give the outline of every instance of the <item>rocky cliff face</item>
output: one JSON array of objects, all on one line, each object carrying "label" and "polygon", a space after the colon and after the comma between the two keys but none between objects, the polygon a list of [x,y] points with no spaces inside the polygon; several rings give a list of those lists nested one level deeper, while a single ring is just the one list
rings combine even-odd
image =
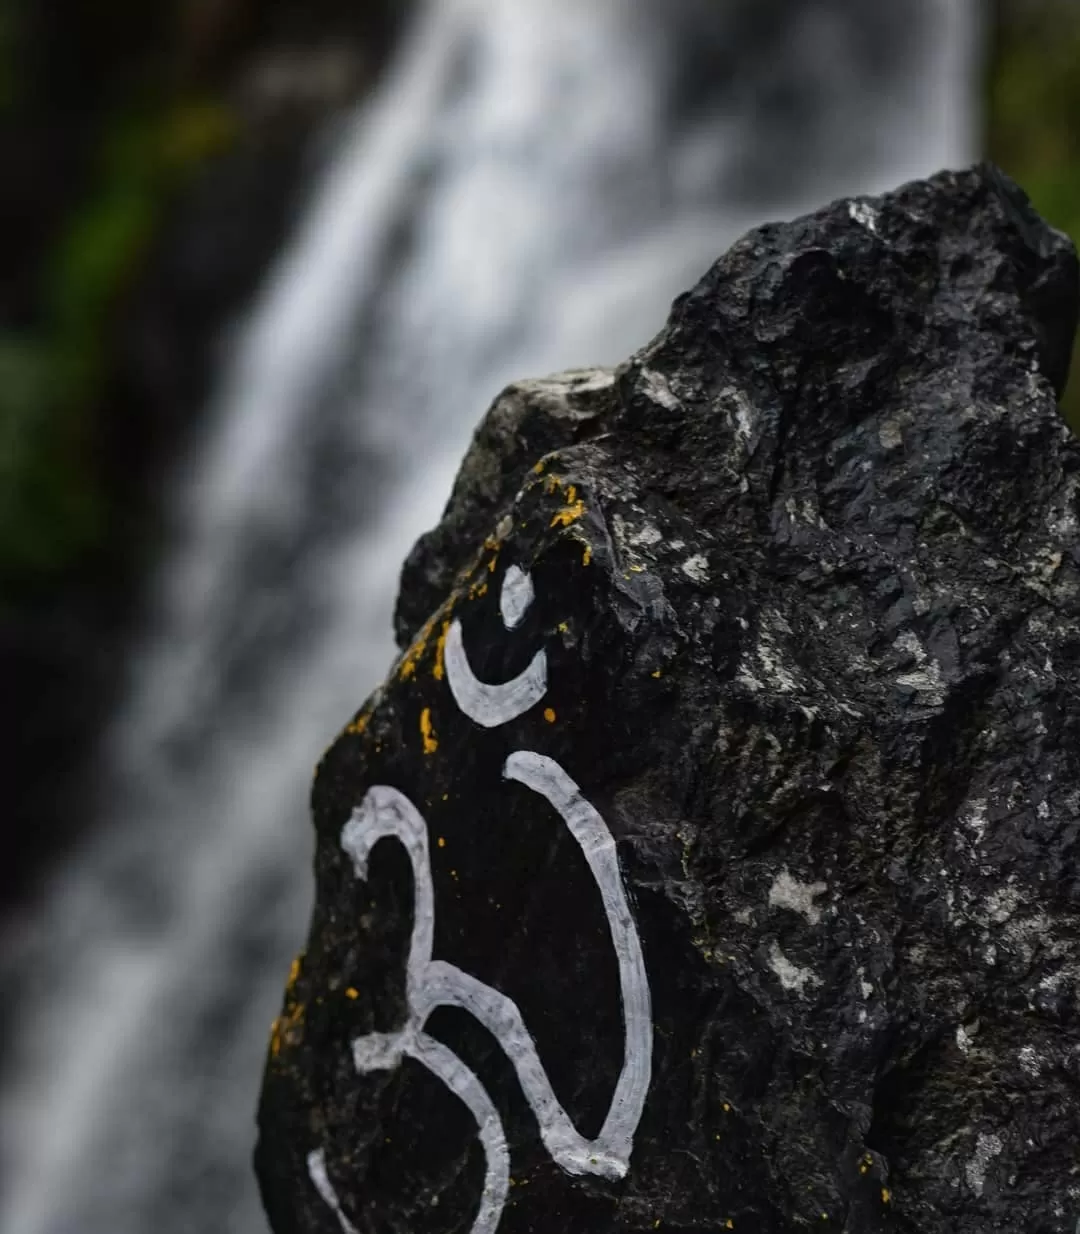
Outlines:
[{"label": "rocky cliff face", "polygon": [[275,1234],[350,1231],[792,1231],[1074,1231],[1080,1212],[1080,986],[1079,448],[1056,412],[1078,310],[1076,254],[994,170],[979,167],[750,232],[675,304],[666,330],[621,368],[513,386],[482,423],[441,526],[421,541],[406,564],[398,613],[401,659],[324,757],[314,785],[317,904],[269,1044],[257,1168]]}]

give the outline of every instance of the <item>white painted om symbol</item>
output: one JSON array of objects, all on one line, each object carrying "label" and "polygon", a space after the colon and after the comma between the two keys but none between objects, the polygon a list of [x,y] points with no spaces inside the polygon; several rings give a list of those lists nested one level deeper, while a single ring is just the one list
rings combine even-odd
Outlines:
[{"label": "white painted om symbol", "polygon": [[[354,1062],[358,1073],[395,1069],[406,1056],[420,1062],[462,1100],[475,1118],[486,1161],[485,1184],[471,1234],[495,1234],[509,1189],[509,1152],[499,1112],[478,1078],[453,1051],[423,1031],[428,1018],[438,1006],[454,1006],[468,1011],[496,1038],[512,1064],[551,1159],[566,1172],[616,1179],[625,1176],[651,1077],[652,1030],[650,996],[641,947],[620,875],[614,838],[601,817],[558,763],[540,754],[522,749],[507,757],[502,773],[544,797],[562,818],[582,852],[600,893],[618,964],[624,1024],[624,1060],[608,1114],[598,1135],[591,1141],[580,1134],[557,1099],[518,1006],[509,998],[449,963],[433,959],[434,899],[426,821],[403,793],[388,786],[373,786],[343,828],[341,844],[352,860],[357,877],[366,881],[370,852],[382,838],[395,838],[409,855],[415,886],[414,919],[406,973],[407,1022],[391,1033],[373,1032],[352,1041]],[[542,698],[547,688],[547,656],[541,648],[523,672],[506,683],[485,684],[474,676],[464,648],[460,621],[452,622],[445,645],[446,676],[455,701],[465,714],[484,727],[496,727],[521,715]],[[507,630],[518,626],[534,597],[530,576],[513,565],[506,572],[500,595],[500,611]],[[356,1234],[327,1177],[323,1151],[319,1148],[308,1155],[308,1171],[321,1196],[334,1211],[345,1234]]]}]

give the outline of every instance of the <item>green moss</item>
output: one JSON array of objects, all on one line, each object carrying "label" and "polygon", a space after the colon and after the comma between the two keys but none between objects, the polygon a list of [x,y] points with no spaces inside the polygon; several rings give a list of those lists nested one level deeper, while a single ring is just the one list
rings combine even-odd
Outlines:
[{"label": "green moss", "polygon": [[[988,155],[1024,187],[1038,210],[1053,224],[1080,244],[1080,6],[1072,0],[997,0],[995,28],[989,67],[986,144]],[[1061,406],[1073,429],[1080,429],[1080,374],[1074,361],[1072,377]]]},{"label": "green moss", "polygon": [[44,263],[41,292],[42,326],[34,335],[0,336],[0,558],[0,578],[8,590],[23,590],[76,567],[82,558],[99,547],[108,529],[109,510],[95,447],[95,428],[109,380],[113,321],[118,300],[135,275],[173,195],[198,167],[233,138],[230,114],[214,104],[199,100],[178,103],[156,114],[130,113],[112,120],[100,144],[97,170],[91,189],[72,214]]},{"label": "green moss", "polygon": [[88,443],[81,440],[83,424],[65,410],[53,356],[48,346],[34,339],[8,338],[0,340],[0,387],[4,401],[4,413],[0,418],[0,562],[3,566],[4,596],[10,600],[10,584],[51,576],[94,544],[102,530],[102,504],[85,459]]},{"label": "green moss", "polygon": [[104,328],[117,296],[136,271],[172,194],[204,160],[225,146],[232,138],[232,124],[228,112],[208,102],[189,102],[172,108],[159,117],[136,115],[115,120],[103,148],[98,181],[57,244],[45,271],[44,302],[72,397],[85,394],[100,377]]}]

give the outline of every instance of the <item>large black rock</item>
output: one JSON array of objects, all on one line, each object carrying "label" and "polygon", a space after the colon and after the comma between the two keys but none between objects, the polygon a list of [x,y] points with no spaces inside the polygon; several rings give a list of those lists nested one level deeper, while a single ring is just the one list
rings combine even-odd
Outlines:
[{"label": "large black rock", "polygon": [[442,525],[419,543],[406,566],[397,623],[405,650],[390,676],[325,755],[314,784],[317,898],[310,935],[274,1029],[262,1101],[256,1167],[276,1234],[396,1231],[877,1231],[1074,1234],[1080,1215],[1080,450],[1056,411],[1077,316],[1077,262],[1072,248],[991,168],[911,184],[880,199],[843,200],[807,218],[750,232],[675,306],[666,330],[616,373],[579,373],[509,389],[481,424]]}]

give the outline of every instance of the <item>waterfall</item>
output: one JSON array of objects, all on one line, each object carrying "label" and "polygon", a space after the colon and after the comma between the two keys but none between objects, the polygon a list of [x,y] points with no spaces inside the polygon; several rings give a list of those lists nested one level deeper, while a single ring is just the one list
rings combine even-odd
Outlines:
[{"label": "waterfall", "polygon": [[0,1229],[6,1234],[255,1233],[265,1229],[250,1167],[254,1111],[268,1028],[309,911],[311,836],[305,805],[314,761],[389,665],[391,613],[399,565],[418,532],[436,522],[469,435],[491,398],[508,379],[623,358],[661,325],[668,305],[745,227],[851,192],[871,192],[973,157],[978,34],[974,0],[730,0],[436,0],[418,9],[383,83],[346,126],[308,209],[234,339],[204,433],[178,478],[172,505],[179,534],[157,582],[145,636],[125,667],[126,698],[102,742],[106,809],[32,914],[3,940],[5,986],[19,988],[0,1097]]}]

